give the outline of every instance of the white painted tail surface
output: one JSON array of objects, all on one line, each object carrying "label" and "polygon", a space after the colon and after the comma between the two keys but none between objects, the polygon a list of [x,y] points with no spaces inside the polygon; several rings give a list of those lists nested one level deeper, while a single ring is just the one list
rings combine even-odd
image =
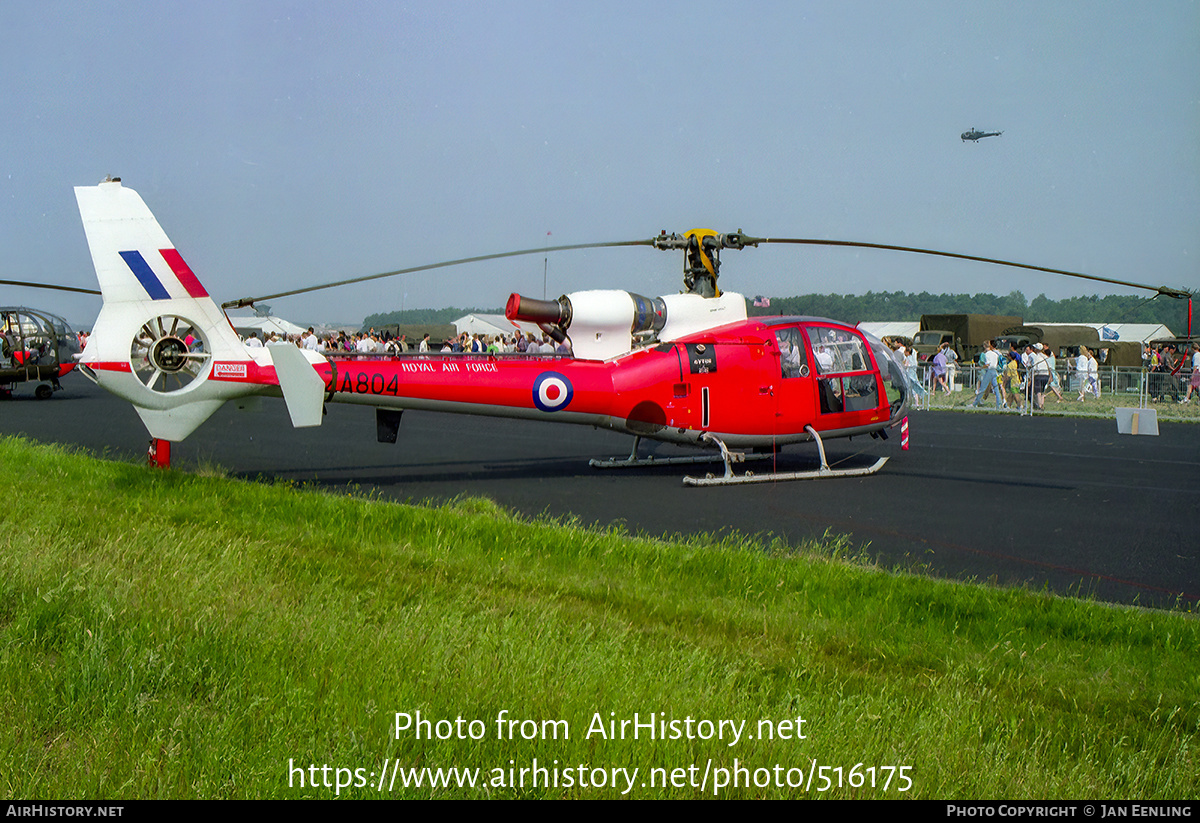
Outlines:
[{"label": "white painted tail surface", "polygon": [[[123,187],[118,180],[74,189],[103,297],[103,306],[81,361],[100,385],[133,403],[153,438],[181,441],[230,398],[261,392],[262,384],[210,381],[215,363],[249,372],[255,361],[218,307],[184,261],[137,192]],[[182,341],[190,334],[202,342],[190,352]]]}]

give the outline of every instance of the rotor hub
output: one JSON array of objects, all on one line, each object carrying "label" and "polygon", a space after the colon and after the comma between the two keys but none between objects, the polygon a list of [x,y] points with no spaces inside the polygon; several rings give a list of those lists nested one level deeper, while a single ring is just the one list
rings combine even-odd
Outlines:
[{"label": "rotor hub", "polygon": [[684,292],[708,298],[721,296],[717,283],[720,265],[720,251],[725,248],[741,249],[748,245],[758,245],[755,240],[744,235],[740,229],[733,233],[722,234],[710,229],[692,229],[681,236],[673,233],[667,236],[665,230],[653,240],[653,245],[660,250],[681,250],[685,251],[684,270]]},{"label": "rotor hub", "polygon": [[148,354],[149,361],[156,368],[165,373],[176,373],[183,369],[189,362],[187,358],[188,348],[185,342],[178,337],[168,336],[159,339],[153,343]]}]

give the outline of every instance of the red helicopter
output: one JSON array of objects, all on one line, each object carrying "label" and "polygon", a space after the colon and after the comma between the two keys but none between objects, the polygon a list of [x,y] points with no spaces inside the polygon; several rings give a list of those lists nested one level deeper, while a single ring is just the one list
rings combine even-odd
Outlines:
[{"label": "red helicopter", "polygon": [[[652,298],[617,290],[581,291],[550,301],[511,295],[504,312],[510,321],[536,324],[557,341],[570,340],[571,355],[479,354],[324,355],[286,343],[251,349],[240,340],[222,310],[312,289],[233,301],[219,308],[165,234],[139,195],[115,179],[75,190],[104,303],[79,365],[82,373],[133,404],[152,436],[151,463],[169,465],[170,443],[182,441],[226,401],[251,394],[283,395],[294,427],[320,425],[325,402],[343,402],[375,407],[380,442],[395,442],[404,408],[574,423],[607,428],[635,436],[629,458],[591,462],[604,468],[714,459],[710,457],[638,458],[639,441],[647,439],[719,450],[725,474],[685,479],[692,486],[873,474],[886,463],[886,457],[865,468],[834,469],[826,462],[822,439],[863,435],[883,437],[907,415],[909,391],[902,365],[885,344],[850,325],[821,318],[793,317],[747,318],[745,297],[719,291],[719,251],[772,242],[870,247],[980,260],[984,258],[901,247],[839,241],[758,238],[700,230],[636,241],[543,248],[446,262],[314,287],[324,288],[442,266],[551,250],[627,245],[684,251],[685,293]],[[802,441],[817,443],[821,468],[806,472],[734,474],[734,463]]]}]

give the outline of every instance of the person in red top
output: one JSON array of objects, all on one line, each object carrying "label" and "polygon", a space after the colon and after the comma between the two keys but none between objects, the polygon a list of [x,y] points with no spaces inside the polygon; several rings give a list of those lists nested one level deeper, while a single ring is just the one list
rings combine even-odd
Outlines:
[{"label": "person in red top", "polygon": [[1190,382],[1185,396],[1181,403],[1186,404],[1189,402],[1194,390],[1200,390],[1200,343],[1194,341],[1191,345],[1191,364],[1192,370]]}]

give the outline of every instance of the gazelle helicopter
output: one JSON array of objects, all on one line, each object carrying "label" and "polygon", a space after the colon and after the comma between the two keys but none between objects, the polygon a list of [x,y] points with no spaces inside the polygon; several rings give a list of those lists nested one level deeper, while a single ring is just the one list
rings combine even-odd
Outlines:
[{"label": "gazelle helicopter", "polygon": [[[826,461],[822,439],[861,435],[884,436],[907,416],[909,391],[900,362],[882,342],[848,324],[812,317],[748,318],[743,296],[719,291],[719,251],[769,243],[852,246],[925,253],[1067,274],[1075,273],[944,252],[843,241],[761,238],[703,230],[633,241],[533,249],[444,262],[283,293],[233,301],[218,307],[135,191],[113,179],[75,191],[104,302],[79,367],[94,382],[132,403],[152,436],[151,463],[169,465],[170,443],[182,441],[228,400],[251,395],[283,396],[294,427],[320,426],[326,402],[341,402],[376,407],[378,440],[395,443],[404,408],[571,423],[612,429],[635,437],[629,458],[591,462],[602,468],[706,460],[711,458],[638,458],[641,439],[718,449],[726,471],[719,477],[684,478],[689,485],[710,485],[872,474],[888,461],[885,456],[866,468],[834,469]],[[570,340],[570,356],[408,353],[403,355],[321,354],[286,343],[251,349],[238,338],[222,309],[311,290],[457,264],[547,251],[633,245],[684,251],[685,293],[652,298],[617,290],[584,290],[546,301],[511,294],[504,313],[510,321],[535,324],[558,341]],[[768,452],[803,442],[816,442],[822,465],[816,471],[735,475],[732,465],[746,458],[745,450]]]},{"label": "gazelle helicopter", "polygon": [[991,132],[978,131],[973,127],[966,132],[962,133],[961,138],[963,142],[969,141],[976,142],[984,138],[1003,135],[1003,131]]}]

